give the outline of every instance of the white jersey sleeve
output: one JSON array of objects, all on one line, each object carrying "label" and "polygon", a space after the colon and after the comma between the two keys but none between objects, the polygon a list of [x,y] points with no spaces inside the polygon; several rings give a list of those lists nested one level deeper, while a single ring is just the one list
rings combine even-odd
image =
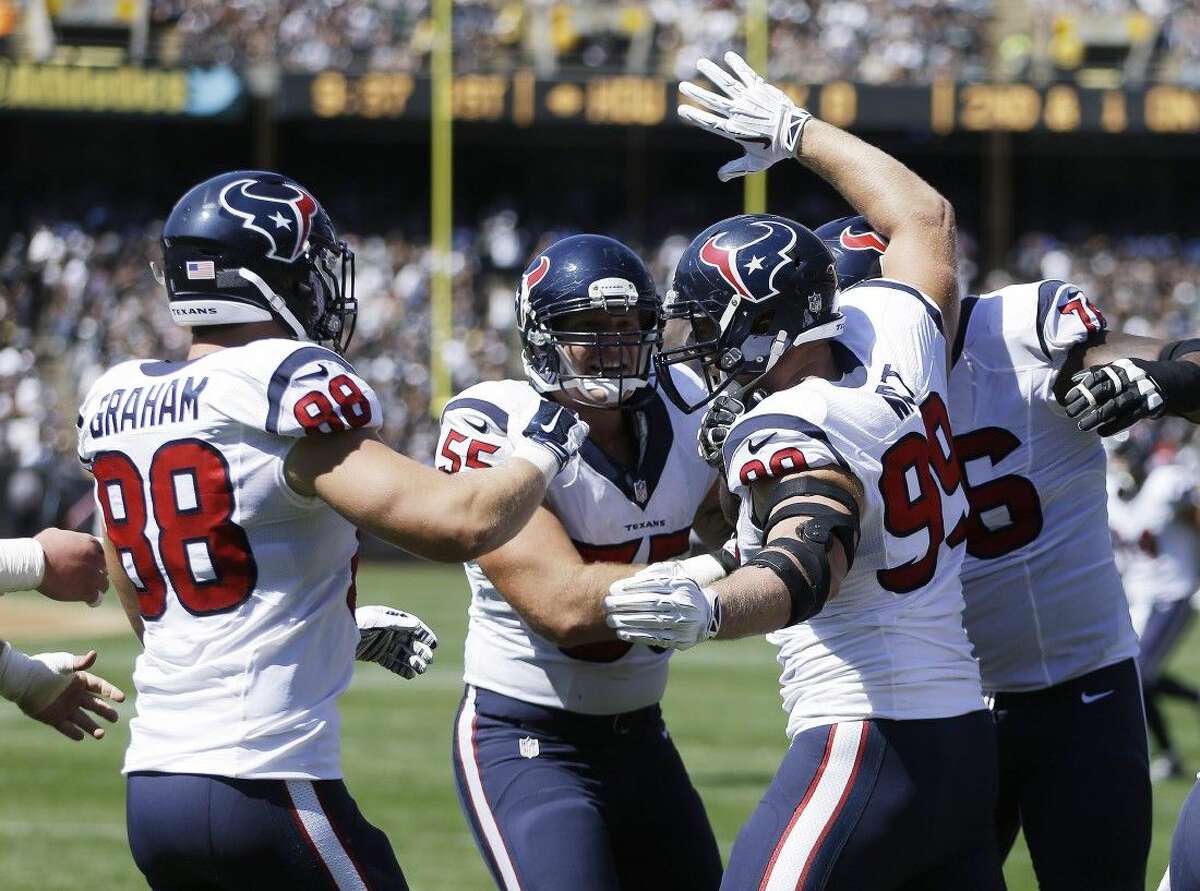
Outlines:
[{"label": "white jersey sleeve", "polygon": [[1076,345],[1087,344],[1107,330],[1107,322],[1102,312],[1080,288],[1071,283],[1055,280],[1046,280],[1038,284],[1037,329],[1040,349],[1056,370],[1061,368],[1068,354]]},{"label": "white jersey sleeve", "polygon": [[[969,297],[964,300],[954,352],[955,362],[962,353],[970,330],[971,353],[975,361],[987,367],[1012,369],[1047,368],[1057,373],[1074,347],[1092,342],[1107,330],[1107,322],[1099,307],[1076,285],[1059,280],[1045,280],[1039,282],[1010,286],[992,294]],[[988,311],[975,318],[975,312],[982,300],[988,305]]]},{"label": "white jersey sleeve", "polygon": [[222,401],[222,408],[230,419],[275,435],[296,438],[303,436],[339,432],[350,429],[378,429],[382,423],[382,407],[374,389],[359,375],[345,358],[323,347],[286,340],[264,340],[244,349],[253,350],[253,360],[243,371],[248,387],[230,389],[230,398]]},{"label": "white jersey sleeve", "polygon": [[446,473],[456,473],[500,465],[511,453],[514,446],[506,433],[512,413],[527,411],[530,402],[539,398],[528,385],[518,381],[505,380],[483,382],[467,389],[447,403],[442,413],[441,426],[434,466]]},{"label": "white jersey sleeve", "polygon": [[831,443],[828,436],[818,424],[826,415],[826,404],[818,394],[796,390],[791,392],[786,411],[767,411],[768,402],[783,402],[779,397],[771,397],[762,404],[764,411],[743,415],[729,431],[723,451],[729,491],[748,498],[748,487],[760,480],[785,476],[797,472],[831,466],[848,469],[848,465]]}]

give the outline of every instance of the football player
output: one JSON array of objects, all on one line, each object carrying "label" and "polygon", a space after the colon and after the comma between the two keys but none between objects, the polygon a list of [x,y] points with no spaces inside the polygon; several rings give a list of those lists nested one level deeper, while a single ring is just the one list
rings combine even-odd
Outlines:
[{"label": "football player", "polygon": [[[6,641],[0,640],[0,695],[14,702],[27,714],[76,742],[88,736],[101,740],[106,732],[87,712],[91,712],[115,723],[118,714],[104,699],[122,703],[125,694],[107,681],[86,671],[96,660],[95,650],[78,657],[67,653],[44,653],[29,657]],[[95,536],[67,530],[46,529],[34,537],[0,541],[0,595],[10,591],[36,590],[53,600],[82,601],[96,607],[109,583],[102,547]]]},{"label": "football player", "polygon": [[700,361],[714,386],[701,402],[723,391],[769,394],[734,423],[723,446],[728,486],[741,499],[736,534],[742,567],[711,587],[661,573],[614,584],[606,601],[609,622],[625,640],[678,648],[761,633],[780,647],[781,683],[791,745],[767,793],[736,839],[722,887],[733,889],[998,889],[1004,887],[992,826],[996,789],[995,741],[961,616],[963,605],[958,576],[967,501],[947,419],[949,341],[958,317],[954,213],[943,197],[895,159],[799,109],[733,54],[725,55],[733,76],[707,60],[698,66],[723,95],[685,83],[680,89],[702,108],[680,107],[684,120],[739,141],[747,154],[721,169],[723,180],[793,156],[828,181],[890,237],[883,278],[838,295],[833,257],[821,239],[796,222],[762,213],[717,222],[695,238],[679,263],[667,312],[692,319],[694,343],[659,355],[659,374],[677,362]]},{"label": "football player", "polygon": [[[454,732],[454,763],[463,810],[499,889],[603,891],[616,888],[717,889],[721,874],[720,856],[705,811],[663,723],[659,702],[666,686],[669,651],[621,641],[605,624],[602,602],[610,583],[646,566],[686,555],[691,528],[716,545],[727,535],[715,493],[715,474],[695,453],[698,416],[686,416],[655,392],[650,360],[662,337],[661,299],[643,262],[631,249],[609,237],[585,234],[564,238],[534,255],[521,280],[516,302],[526,380],[489,381],[469,388],[446,405],[437,463],[450,474],[492,464],[510,452],[507,417],[537,393],[575,410],[591,427],[576,472],[559,475],[530,523],[511,542],[465,566],[472,593],[465,657],[466,690]],[[715,558],[701,555],[675,569],[711,582],[725,573]],[[675,386],[695,396],[700,385],[683,369],[669,371]]]},{"label": "football player", "polygon": [[1157,891],[1200,891],[1200,825],[1200,782],[1193,786],[1182,807],[1174,833],[1171,847],[1169,868]]},{"label": "football player", "polygon": [[1175,458],[1162,459],[1157,449],[1150,468],[1131,461],[1130,470],[1141,483],[1128,501],[1110,499],[1109,523],[1115,547],[1119,550],[1121,575],[1139,645],[1138,660],[1149,729],[1162,754],[1151,762],[1151,779],[1156,780],[1185,773],[1181,757],[1175,748],[1159,701],[1163,696],[1178,695],[1196,704],[1195,692],[1163,674],[1166,661],[1194,618],[1190,599],[1200,585],[1200,541],[1197,530],[1197,495],[1194,471]]},{"label": "football player", "polygon": [[[1186,339],[1161,345],[1155,354],[1155,341],[1139,338],[1146,343],[1140,351],[1127,353],[1125,358],[1104,357],[1101,362],[1076,375],[1073,386],[1064,396],[1066,410],[1082,429],[1095,430],[1103,436],[1124,430],[1140,419],[1160,417],[1167,414],[1183,417],[1193,423],[1200,423],[1200,339]],[[1160,891],[1200,891],[1200,788],[1200,783],[1192,789],[1185,801],[1173,834],[1170,867],[1160,886]]]},{"label": "football player", "polygon": [[180,198],[163,226],[163,277],[173,318],[193,331],[187,361],[134,360],[117,365],[98,378],[80,409],[79,458],[92,473],[105,527],[109,570],[144,647],[133,676],[139,699],[126,758],[128,830],[133,857],[153,888],[405,888],[405,881],[386,836],[364,819],[342,781],[337,700],[351,679],[355,655],[406,676],[424,671],[437,639],[419,619],[384,607],[355,608],[356,527],[420,555],[459,561],[499,546],[521,528],[586,434],[586,427],[560,406],[533,397],[515,411],[508,431],[515,444],[510,460],[493,472],[454,480],[388,449],[376,436],[382,413],[376,394],[343,356],[354,324],[353,256],[312,194],[290,178],[269,172],[235,171],[203,181]]},{"label": "football player", "polygon": [[[1164,381],[1189,380],[1199,369],[1186,359],[1190,341],[1173,344],[1109,333],[1103,315],[1077,287],[1057,280],[1010,287],[964,300],[950,378],[950,415],[971,508],[962,578],[966,608],[964,616],[992,705],[1000,754],[1001,780],[997,827],[1002,852],[1008,853],[1022,824],[1043,889],[1142,888],[1150,838],[1150,805],[1144,723],[1135,657],[1138,651],[1106,527],[1105,451],[1091,431],[1116,432],[1141,417],[1194,411],[1194,393],[1186,386],[1169,387],[1166,399],[1148,371]],[[817,230],[836,257],[839,282],[844,289],[879,276],[887,241],[860,215],[832,221]],[[700,437],[710,455],[743,405],[727,400],[707,417]],[[1077,369],[1114,361],[1113,372]],[[1155,360],[1117,358],[1163,355]]]}]

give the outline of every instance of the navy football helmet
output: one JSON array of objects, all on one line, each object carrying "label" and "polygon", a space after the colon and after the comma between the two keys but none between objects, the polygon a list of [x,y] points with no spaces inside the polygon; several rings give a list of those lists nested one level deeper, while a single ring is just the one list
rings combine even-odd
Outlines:
[{"label": "navy football helmet", "polygon": [[[661,341],[662,305],[651,275],[642,261],[629,247],[609,237],[584,233],[561,239],[533,257],[522,276],[516,297],[517,318],[523,347],[522,358],[527,378],[538,392],[564,391],[578,405],[603,408],[634,408],[651,395],[651,355]],[[624,328],[614,319],[610,331],[579,314],[597,312],[628,319]]]},{"label": "navy football helmet", "polygon": [[875,231],[863,216],[856,215],[838,218],[815,229],[814,233],[823,240],[834,256],[839,288],[845,290],[863,281],[882,277],[881,259],[888,243],[886,238]]},{"label": "navy football helmet", "polygon": [[[713,224],[694,239],[682,255],[663,309],[667,320],[682,319],[691,324],[691,336],[683,346],[662,350],[655,359],[660,385],[677,406],[689,413],[705,405],[741,377],[743,393],[772,369],[781,356],[793,346],[836,336],[844,329],[844,319],[837,306],[838,284],[833,257],[824,242],[802,224],[771,214],[745,214]],[[693,404],[676,389],[666,367],[679,362],[698,362],[708,389],[707,397]]]},{"label": "navy football helmet", "polygon": [[234,171],[210,178],[189,190],[176,204],[165,222],[162,239],[164,266],[154,272],[167,291],[173,320],[184,326],[226,325],[275,319],[296,338],[315,341],[343,353],[352,337],[357,310],[354,294],[354,255],[344,242],[338,240],[330,218],[309,191],[285,175],[263,171]]}]

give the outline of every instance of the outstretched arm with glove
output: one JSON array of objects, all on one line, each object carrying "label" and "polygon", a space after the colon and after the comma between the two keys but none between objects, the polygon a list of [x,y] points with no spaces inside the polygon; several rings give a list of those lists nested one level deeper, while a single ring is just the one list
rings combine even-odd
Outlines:
[{"label": "outstretched arm with glove", "polygon": [[1093,430],[1102,436],[1108,436],[1128,428],[1141,419],[1172,415],[1182,417],[1194,423],[1200,423],[1200,339],[1166,342],[1152,338],[1107,333],[1094,343],[1074,349],[1059,377],[1055,389],[1060,402],[1081,431]]},{"label": "outstretched arm with glove", "polygon": [[716,91],[685,81],[679,90],[696,105],[681,105],[677,113],[687,123],[737,143],[745,154],[721,167],[717,176],[723,181],[766,169],[781,159],[795,158],[829,183],[890,242],[882,258],[884,275],[917,287],[932,299],[944,315],[946,332],[957,328],[958,294],[955,217],[952,206],[937,191],[897,159],[833,125],[820,121],[762,78],[738,54],[730,52],[723,57],[728,70],[705,58],[696,64],[699,72],[711,81]]},{"label": "outstretched arm with glove", "polygon": [[862,501],[861,483],[843,471],[824,468],[760,481],[752,489],[757,514],[764,517],[764,546],[755,557],[725,578],[707,586],[678,573],[653,566],[633,577],[613,583],[604,602],[606,621],[622,640],[685,650],[712,638],[731,639],[767,633],[813,618],[837,594],[857,547],[859,517]]}]

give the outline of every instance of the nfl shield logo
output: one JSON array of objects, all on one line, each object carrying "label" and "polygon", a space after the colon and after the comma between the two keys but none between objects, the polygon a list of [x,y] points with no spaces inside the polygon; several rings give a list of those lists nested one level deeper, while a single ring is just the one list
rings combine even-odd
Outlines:
[{"label": "nfl shield logo", "polygon": [[524,737],[519,740],[519,753],[523,758],[530,759],[537,757],[540,753],[539,739],[530,737]]},{"label": "nfl shield logo", "polygon": [[640,503],[645,503],[648,497],[648,492],[646,482],[639,479],[634,482],[634,491],[635,499]]},{"label": "nfl shield logo", "polygon": [[809,311],[815,315],[821,311],[822,305],[822,298],[820,293],[813,292],[815,293],[809,295],[808,300]]}]

